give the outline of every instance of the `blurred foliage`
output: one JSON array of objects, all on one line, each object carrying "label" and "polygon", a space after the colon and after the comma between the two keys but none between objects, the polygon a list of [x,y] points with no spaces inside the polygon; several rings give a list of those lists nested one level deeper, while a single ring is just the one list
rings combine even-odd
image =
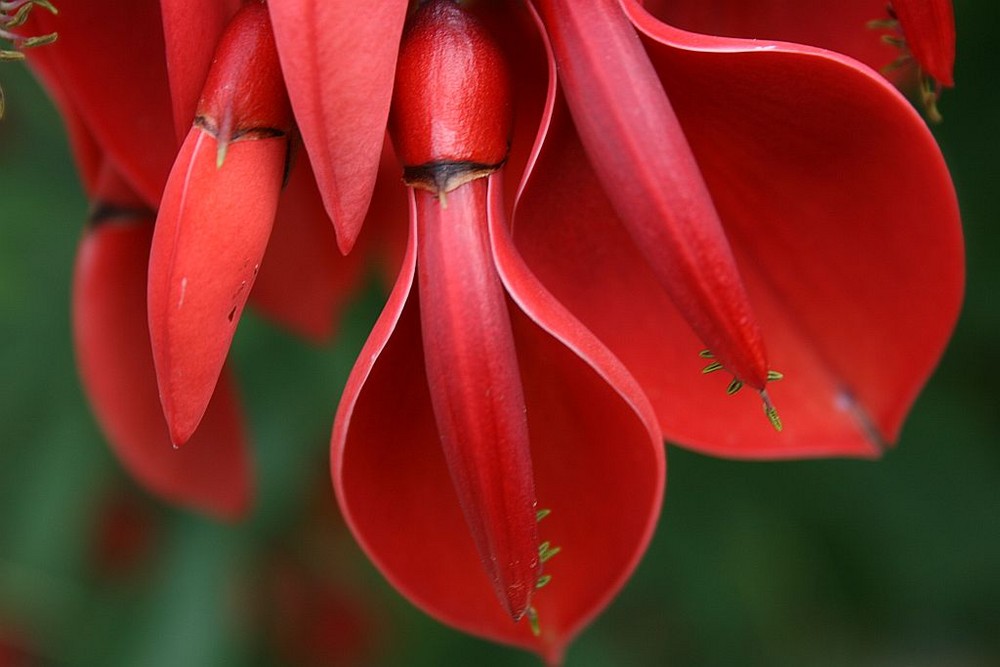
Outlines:
[{"label": "blurred foliage", "polygon": [[[15,664],[15,652],[33,656],[26,664],[200,666],[311,664],[295,652],[305,646],[335,665],[534,665],[534,657],[463,636],[423,616],[397,595],[362,556],[337,516],[326,475],[329,429],[340,388],[378,307],[379,287],[372,285],[352,309],[335,344],[316,349],[250,317],[240,329],[234,352],[253,433],[259,491],[254,515],[242,525],[221,525],[161,505],[134,487],[113,460],[89,414],[74,371],[69,326],[68,291],[75,247],[87,211],[57,116],[21,65],[4,65],[0,71],[9,109],[0,126],[0,665]],[[994,373],[1000,365],[1000,271],[999,98],[994,28],[1000,23],[995,2],[956,2],[959,31],[958,84],[940,103],[946,121],[935,129],[953,174],[963,211],[968,247],[968,299],[951,348],[906,425],[900,446],[879,462],[831,461],[748,463],[713,460],[670,447],[668,499],[654,543],[625,591],[569,651],[568,664],[577,667],[608,665],[897,665],[954,667],[1000,665],[1000,413]]]}]

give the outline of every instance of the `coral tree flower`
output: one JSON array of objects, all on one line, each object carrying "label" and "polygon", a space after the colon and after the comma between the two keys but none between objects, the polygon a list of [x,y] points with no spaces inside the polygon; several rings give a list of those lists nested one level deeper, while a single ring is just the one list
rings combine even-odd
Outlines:
[{"label": "coral tree flower", "polygon": [[[557,101],[514,217],[515,243],[543,283],[628,366],[652,400],[667,438],[709,453],[740,457],[875,456],[897,437],[904,416],[939,357],[958,313],[963,283],[963,253],[957,205],[945,164],[924,123],[885,80],[860,63],[833,52],[789,42],[727,38],[684,31],[657,19],[636,2],[608,0],[585,3],[539,0],[565,97]],[[781,412],[784,430],[778,434],[746,396],[728,397],[743,384],[764,391]],[[650,3],[666,17],[691,3]],[[785,374],[783,382],[764,384],[774,368]]]},{"label": "coral tree flower", "polygon": [[[198,3],[197,8],[180,2],[162,2],[163,17],[174,17],[175,34],[203,36],[205,44],[165,44],[160,2],[144,0],[106,7],[99,12],[80,0],[61,1],[58,25],[49,14],[34,12],[24,29],[36,34],[61,30],[61,39],[47,48],[29,51],[28,60],[55,100],[65,120],[83,183],[96,211],[130,211],[134,226],[115,213],[112,224],[94,224],[85,236],[75,278],[75,320],[79,363],[86,390],[106,436],[127,469],[148,489],[166,499],[230,519],[249,506],[250,472],[238,405],[225,369],[216,368],[217,383],[205,419],[184,453],[173,449],[163,418],[160,403],[152,362],[145,296],[128,290],[146,279],[152,224],[174,159],[180,148],[182,122],[190,127],[216,44],[240,3]],[[265,315],[312,339],[325,339],[331,334],[334,318],[361,274],[365,252],[348,259],[340,257],[307,159],[293,165],[279,203],[267,260],[258,277],[252,301]],[[215,416],[217,402],[227,405],[223,427]],[[224,212],[232,220],[246,214],[242,207]],[[115,184],[107,197],[100,180]],[[186,121],[174,122],[173,114],[189,113]],[[175,64],[168,79],[167,61]],[[123,341],[121,331],[132,333]]]},{"label": "coral tree flower", "polygon": [[629,574],[650,537],[664,486],[664,460],[653,416],[640,390],[618,362],[547,294],[523,265],[510,242],[502,181],[510,131],[510,104],[504,54],[473,15],[447,0],[424,3],[412,18],[401,47],[390,127],[410,191],[410,244],[393,292],[350,377],[336,419],[332,443],[333,482],[347,521],[370,556],[399,590],[433,616],[472,633],[535,650],[557,663],[568,641],[607,602]]}]

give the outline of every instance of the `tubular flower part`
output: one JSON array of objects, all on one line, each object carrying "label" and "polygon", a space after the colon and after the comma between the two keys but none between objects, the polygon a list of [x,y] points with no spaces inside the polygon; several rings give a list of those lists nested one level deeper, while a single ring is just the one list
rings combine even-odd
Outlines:
[{"label": "tubular flower part", "polygon": [[[663,461],[650,411],[616,361],[543,291],[511,248],[504,213],[502,174],[510,132],[510,96],[503,55],[483,27],[467,12],[448,0],[431,1],[420,6],[406,31],[401,49],[390,126],[410,189],[411,240],[394,291],[351,376],[335,424],[332,446],[333,481],[347,519],[371,557],[400,590],[434,617],[480,635],[530,648],[557,662],[569,638],[610,599],[643,550],[663,492]],[[577,411],[590,400],[601,410]],[[541,506],[553,514],[539,525]],[[387,408],[396,416],[391,421],[380,417]]]},{"label": "tubular flower part", "polygon": [[265,5],[252,1],[235,16],[221,40],[200,101],[194,123],[180,151],[165,188],[154,235],[149,272],[149,312],[151,333],[161,397],[174,444],[182,445],[196,429],[211,396],[241,314],[260,267],[275,215],[288,160],[289,133],[292,122]]},{"label": "tubular flower part", "polygon": [[[947,169],[925,125],[886,82],[859,63],[829,51],[784,42],[722,38],[680,30],[658,20],[632,0],[573,3],[539,0],[565,97],[557,96],[514,214],[515,241],[536,274],[634,372],[656,408],[666,437],[709,453],[741,457],[874,456],[897,437],[906,412],[937,361],[955,323],[962,292],[963,254],[957,206]],[[783,431],[777,434],[750,403],[726,396],[748,380],[725,347],[710,339],[698,315],[677,291],[705,294],[701,308],[738,309],[733,331],[743,332],[756,321],[767,346],[767,375],[769,392],[781,410]],[[687,216],[695,242],[686,250],[691,272],[677,266],[664,248],[644,246],[654,237],[677,245],[674,220]],[[724,367],[737,377],[716,386],[704,373]],[[649,225],[660,237],[636,235],[640,224]],[[726,244],[732,251],[737,273],[723,260]],[[597,57],[613,47],[621,58]],[[715,212],[725,239],[718,239]],[[649,155],[648,146],[667,152]]]}]

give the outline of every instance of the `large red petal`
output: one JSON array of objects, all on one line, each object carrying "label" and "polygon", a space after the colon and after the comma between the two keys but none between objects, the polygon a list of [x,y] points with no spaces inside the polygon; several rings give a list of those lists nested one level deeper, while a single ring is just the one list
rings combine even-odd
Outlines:
[{"label": "large red petal", "polygon": [[876,69],[886,66],[899,55],[898,49],[881,40],[881,33],[868,27],[870,21],[889,18],[886,10],[887,0],[830,0],[826,2],[804,2],[800,0],[647,0],[644,4],[647,10],[663,22],[688,31],[718,36],[752,39],[777,40],[814,46],[836,51],[861,61]]},{"label": "large red petal", "polygon": [[666,437],[710,453],[735,456],[875,455],[882,440],[895,440],[905,414],[936,363],[953,326],[961,299],[963,258],[958,214],[953,190],[941,155],[918,115],[878,77],[849,60],[801,46],[719,39],[677,31],[658,23],[633,6],[633,19],[663,44],[647,43],[711,190],[761,322],[774,367],[784,372],[787,380],[770,386],[787,428],[780,435],[771,431],[752,396],[725,397],[725,380],[700,376],[699,344],[658,289],[613,214],[565,116],[554,122],[515,218],[519,247],[546,285],[610,347],[638,378],[657,409]]},{"label": "large red petal", "polygon": [[312,162],[328,214],[333,221],[341,250],[348,253],[357,238],[373,191],[388,114],[400,35],[408,3],[404,0],[387,0],[371,3],[287,0],[269,3],[269,7],[285,80],[300,131]]},{"label": "large red petal", "polygon": [[[418,606],[442,621],[481,636],[535,650],[556,662],[569,641],[608,601],[637,562],[655,523],[664,481],[663,455],[650,411],[639,392],[607,352],[585,357],[600,347],[579,325],[571,326],[560,307],[540,296],[541,288],[513,266],[513,259],[503,259],[505,279],[530,312],[510,305],[526,399],[539,506],[553,511],[539,526],[541,538],[563,549],[546,567],[553,580],[534,597],[541,625],[541,637],[533,637],[526,623],[514,624],[498,603],[481,565],[452,488],[431,408],[421,344],[417,296],[411,289],[415,267],[415,250],[412,241],[401,277],[349,380],[335,424],[331,450],[334,485],[348,521],[364,548],[392,583]],[[511,253],[493,240],[498,256]]]},{"label": "large red petal", "polygon": [[232,142],[221,168],[217,166],[217,140],[196,126],[185,141],[166,187],[157,221],[149,267],[149,316],[153,350],[164,410],[174,444],[183,444],[197,426],[213,392],[246,301],[256,278],[274,219],[287,152],[287,137]]},{"label": "large red petal", "polygon": [[145,314],[146,291],[144,285],[152,231],[152,219],[122,208],[118,213],[126,215],[100,224],[86,232],[79,249],[74,277],[73,322],[78,364],[83,383],[97,418],[111,446],[126,469],[149,490],[167,500],[223,518],[234,519],[243,515],[249,504],[251,492],[250,469],[240,409],[227,374],[221,380],[200,427],[184,450],[174,450],[161,412]]},{"label": "large red petal", "polygon": [[151,207],[158,204],[177,146],[173,123],[164,54],[164,44],[159,5],[155,0],[144,0],[96,5],[85,0],[64,0],[58,3],[59,16],[36,10],[31,13],[30,34],[59,33],[57,42],[34,51],[51,63],[50,70],[70,103],[80,115],[119,172]]}]

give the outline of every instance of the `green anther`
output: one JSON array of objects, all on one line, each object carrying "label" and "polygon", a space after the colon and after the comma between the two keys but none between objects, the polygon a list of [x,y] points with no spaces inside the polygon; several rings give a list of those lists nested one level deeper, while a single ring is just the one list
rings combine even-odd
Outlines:
[{"label": "green anther", "polygon": [[713,359],[714,357],[713,353],[707,349],[702,349],[698,354],[700,358],[707,359]]},{"label": "green anther", "polygon": [[701,372],[704,374],[707,374],[723,369],[723,365],[719,362],[715,361],[704,367]]},{"label": "green anther", "polygon": [[767,381],[777,381],[782,380],[784,376],[781,372],[770,370],[767,375]]},{"label": "green anther", "polygon": [[544,542],[539,549],[539,559],[543,564],[556,555],[561,551],[561,547],[550,547],[548,542]]},{"label": "green anther", "polygon": [[783,429],[783,425],[776,409],[772,406],[765,406],[764,411],[770,422],[777,432],[781,432]]},{"label": "green anther", "polygon": [[545,518],[551,513],[551,509],[541,509],[536,512],[536,522],[539,522]]},{"label": "green anther", "polygon": [[737,393],[744,385],[744,383],[738,379],[734,378],[727,387],[726,391],[727,395],[733,395]]},{"label": "green anther", "polygon": [[21,61],[25,59],[24,54],[18,51],[8,50],[0,50],[0,61]]},{"label": "green anther", "polygon": [[57,33],[50,33],[50,34],[38,36],[30,37],[22,41],[20,45],[23,48],[30,48],[44,45],[52,43],[56,41],[58,36]]},{"label": "green anther", "polygon": [[553,575],[543,575],[538,578],[535,586],[536,590],[545,587],[551,580]]},{"label": "green anther", "polygon": [[541,632],[538,614],[534,607],[529,607],[526,614],[532,634],[536,637],[540,636]]}]

